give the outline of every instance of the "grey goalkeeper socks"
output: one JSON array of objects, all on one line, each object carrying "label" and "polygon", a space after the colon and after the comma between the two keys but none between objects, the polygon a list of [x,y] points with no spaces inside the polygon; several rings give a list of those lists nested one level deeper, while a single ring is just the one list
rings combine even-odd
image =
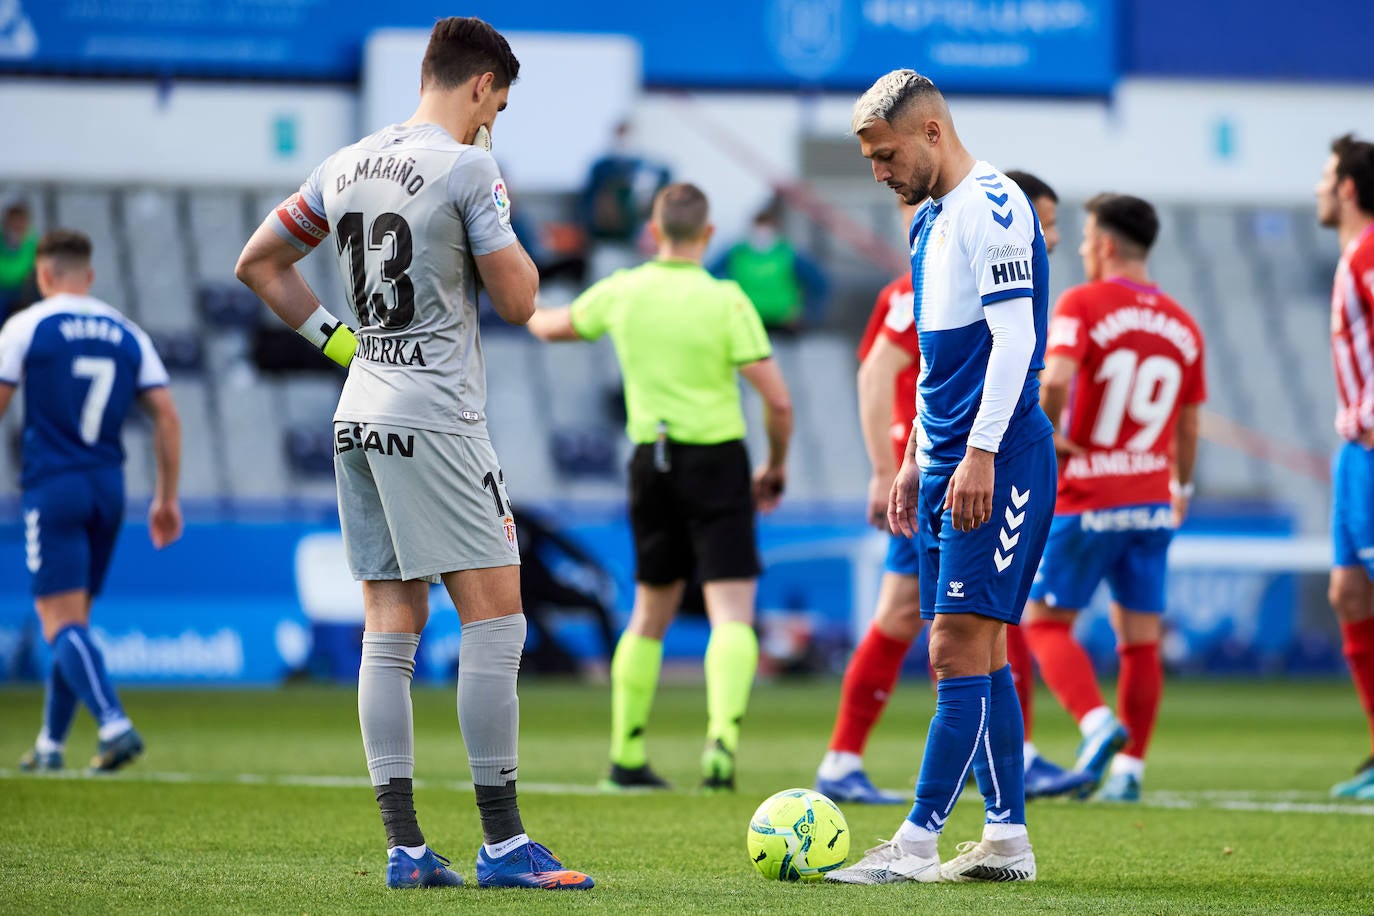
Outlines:
[{"label": "grey goalkeeper socks", "polygon": [[394,778],[412,779],[414,770],[413,717],[410,690],[414,672],[414,661],[420,638],[418,634],[364,632],[358,694],[359,720],[371,780],[374,786],[385,786]]},{"label": "grey goalkeeper socks", "polygon": [[519,708],[516,687],[527,622],[521,613],[463,625],[460,647],[457,704],[460,727],[468,755],[486,842],[493,843],[522,833],[514,783],[517,776]]}]

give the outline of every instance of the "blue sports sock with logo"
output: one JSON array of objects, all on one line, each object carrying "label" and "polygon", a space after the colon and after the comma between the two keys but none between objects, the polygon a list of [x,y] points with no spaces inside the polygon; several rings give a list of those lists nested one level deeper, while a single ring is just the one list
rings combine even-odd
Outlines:
[{"label": "blue sports sock with logo", "polygon": [[974,766],[978,785],[984,797],[987,823],[1025,824],[1024,763],[1024,725],[1010,665],[1006,665],[990,675],[990,709],[987,726]]},{"label": "blue sports sock with logo", "polygon": [[913,825],[939,834],[961,792],[968,773],[981,749],[983,735],[989,713],[991,678],[987,675],[943,679],[938,683],[936,712],[931,722],[917,786],[915,802],[907,818]]},{"label": "blue sports sock with logo", "polygon": [[101,725],[127,718],[106,671],[103,656],[84,626],[73,625],[65,628],[58,633],[52,644],[54,665],[59,667],[61,676]]},{"label": "blue sports sock with logo", "polygon": [[43,732],[47,739],[55,744],[60,745],[64,743],[75,715],[77,698],[63,676],[59,665],[54,661],[51,667],[47,681],[43,721]]}]

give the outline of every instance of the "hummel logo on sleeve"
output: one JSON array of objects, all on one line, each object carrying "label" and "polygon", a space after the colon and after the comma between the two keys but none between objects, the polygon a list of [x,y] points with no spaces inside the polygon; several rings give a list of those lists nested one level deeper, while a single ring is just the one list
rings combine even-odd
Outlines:
[{"label": "hummel logo on sleeve", "polygon": [[962,598],[966,597],[963,590],[966,583],[960,581],[950,581],[947,593],[947,597],[958,598]]},{"label": "hummel logo on sleeve", "polygon": [[[991,192],[1002,189],[1003,185],[997,178],[996,172],[985,176],[976,176],[975,179],[984,190],[985,196],[997,207],[1006,206],[1008,199],[1008,193],[998,195]],[[1004,214],[995,210],[992,213],[993,220],[1005,229],[1009,228],[1014,219],[1014,212],[1009,209]]]}]

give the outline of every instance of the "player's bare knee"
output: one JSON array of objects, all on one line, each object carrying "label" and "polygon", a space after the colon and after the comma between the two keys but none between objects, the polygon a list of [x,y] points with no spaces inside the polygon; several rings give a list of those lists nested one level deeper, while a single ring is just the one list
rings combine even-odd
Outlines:
[{"label": "player's bare knee", "polygon": [[62,630],[72,625],[88,625],[90,613],[90,602],[88,594],[83,590],[77,590],[36,598],[35,605],[45,642],[51,644]]},{"label": "player's bare knee", "polygon": [[925,623],[921,616],[919,582],[916,577],[889,572],[883,576],[874,617],[874,623],[882,633],[894,639],[908,641],[916,639]]},{"label": "player's bare knee", "polygon": [[993,651],[1001,626],[998,621],[970,614],[940,615],[932,626],[929,645],[930,663],[939,680],[956,677],[986,675],[991,672]]},{"label": "player's bare knee", "polygon": [[667,607],[652,607],[637,603],[632,610],[630,618],[626,626],[626,632],[648,639],[662,640],[675,616],[675,610]]},{"label": "player's bare knee", "polygon": [[1362,568],[1355,567],[1338,567],[1332,571],[1328,592],[1328,599],[1338,619],[1343,622],[1354,622],[1374,616],[1374,585]]},{"label": "player's bare knee", "polygon": [[914,603],[888,606],[880,605],[875,614],[874,625],[886,636],[895,640],[911,642],[919,635],[925,623],[921,616],[919,602]]},{"label": "player's bare knee", "polygon": [[672,618],[660,619],[646,615],[634,613],[626,627],[626,632],[639,637],[656,640],[663,640]]},{"label": "player's bare knee", "polygon": [[1162,636],[1162,622],[1159,614],[1129,610],[1113,606],[1111,623],[1118,639],[1118,645],[1122,647],[1143,644],[1158,643]]}]

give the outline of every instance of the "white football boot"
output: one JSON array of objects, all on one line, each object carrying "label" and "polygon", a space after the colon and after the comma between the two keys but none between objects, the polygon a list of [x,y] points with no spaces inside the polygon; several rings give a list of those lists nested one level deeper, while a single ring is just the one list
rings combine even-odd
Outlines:
[{"label": "white football boot", "polygon": [[899,847],[896,837],[868,850],[860,861],[850,866],[826,873],[825,881],[842,883],[871,885],[907,882],[937,882],[941,880],[941,875],[938,851],[932,842],[929,856],[911,852]]},{"label": "white football boot", "polygon": [[1007,882],[1012,881],[1034,881],[1036,877],[1036,865],[1033,851],[1027,837],[1023,836],[1001,840],[967,841],[956,846],[960,855],[941,866],[943,880],[956,882],[975,881]]}]

